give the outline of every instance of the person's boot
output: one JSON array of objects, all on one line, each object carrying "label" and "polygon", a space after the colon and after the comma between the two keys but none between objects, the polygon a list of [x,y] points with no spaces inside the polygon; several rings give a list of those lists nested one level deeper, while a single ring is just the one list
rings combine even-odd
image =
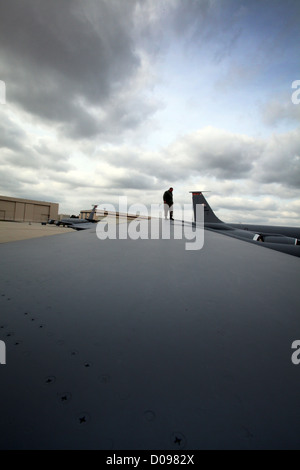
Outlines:
[{"label": "person's boot", "polygon": [[174,221],[173,214],[173,212],[170,212],[170,220],[173,221]]}]

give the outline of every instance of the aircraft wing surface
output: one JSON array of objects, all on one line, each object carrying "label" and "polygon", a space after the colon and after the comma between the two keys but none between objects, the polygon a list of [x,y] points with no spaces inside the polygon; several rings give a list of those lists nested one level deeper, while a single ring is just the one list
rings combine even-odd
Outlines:
[{"label": "aircraft wing surface", "polygon": [[87,231],[0,245],[0,339],[6,343],[7,365],[0,365],[1,449],[149,449],[153,450],[299,448],[300,423],[299,414],[300,368],[292,364],[292,342],[300,338],[299,259],[209,231],[205,232],[204,249],[197,251],[185,251],[185,240],[98,240],[95,227]]}]

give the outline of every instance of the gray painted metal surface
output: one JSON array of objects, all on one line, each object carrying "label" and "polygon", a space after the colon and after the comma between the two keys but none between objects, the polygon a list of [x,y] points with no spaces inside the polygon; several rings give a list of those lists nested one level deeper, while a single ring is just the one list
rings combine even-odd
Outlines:
[{"label": "gray painted metal surface", "polygon": [[7,344],[7,366],[0,366],[1,449],[61,448],[146,449],[165,450],[225,448],[300,448],[300,368],[291,363],[292,342],[300,338],[299,259],[206,230],[204,248],[199,251],[185,251],[185,240],[97,240],[95,229],[71,233],[57,237],[19,242],[0,246],[1,271],[0,276],[0,339]]}]

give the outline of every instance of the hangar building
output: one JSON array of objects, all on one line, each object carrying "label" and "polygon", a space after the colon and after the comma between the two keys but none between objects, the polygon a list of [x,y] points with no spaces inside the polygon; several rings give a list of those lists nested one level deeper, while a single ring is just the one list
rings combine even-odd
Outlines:
[{"label": "hangar building", "polygon": [[0,220],[3,221],[28,222],[46,222],[50,219],[58,219],[59,204],[55,203],[40,201],[31,200],[2,196],[0,194]]}]

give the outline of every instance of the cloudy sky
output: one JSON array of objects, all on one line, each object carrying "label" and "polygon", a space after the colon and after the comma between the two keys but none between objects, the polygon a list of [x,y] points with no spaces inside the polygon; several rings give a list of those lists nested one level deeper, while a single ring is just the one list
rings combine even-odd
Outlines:
[{"label": "cloudy sky", "polygon": [[130,203],[159,203],[165,189],[174,186],[176,203],[191,203],[189,190],[210,190],[209,201],[220,217],[229,222],[261,222],[300,226],[300,105],[292,103],[292,83],[300,79],[299,55],[300,33],[300,1],[294,0],[0,0],[0,80],[6,84],[6,104],[0,104],[0,194],[4,195],[59,202],[61,213],[76,213],[97,203],[118,204],[118,196],[127,196]]}]

